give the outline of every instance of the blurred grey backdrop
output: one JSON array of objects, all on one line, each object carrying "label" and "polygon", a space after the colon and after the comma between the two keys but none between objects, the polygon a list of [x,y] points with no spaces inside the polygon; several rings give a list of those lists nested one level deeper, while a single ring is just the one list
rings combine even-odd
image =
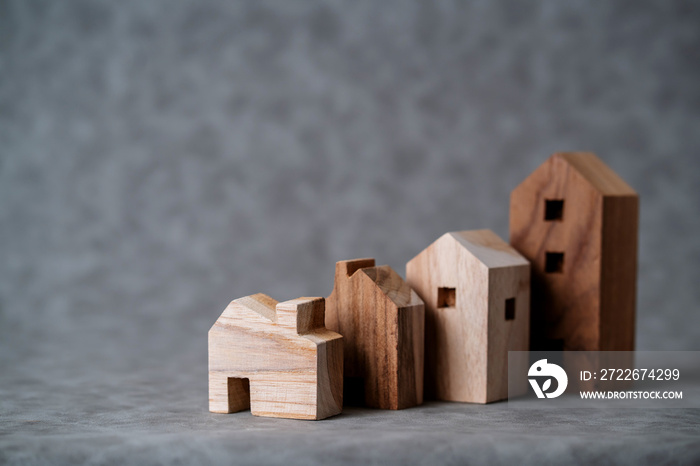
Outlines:
[{"label": "blurred grey backdrop", "polygon": [[699,350],[700,331],[698,274],[700,261],[700,13],[695,2],[322,1],[0,1],[0,378],[30,380],[34,373],[50,374],[54,382],[95,379],[96,374],[162,373],[166,385],[175,369],[181,382],[206,397],[206,332],[231,299],[262,291],[280,300],[331,293],[334,261],[370,255],[404,273],[405,262],[446,231],[489,227],[507,240],[509,192],[554,151],[589,150],[598,154],[641,194],[637,348],[649,350]]}]

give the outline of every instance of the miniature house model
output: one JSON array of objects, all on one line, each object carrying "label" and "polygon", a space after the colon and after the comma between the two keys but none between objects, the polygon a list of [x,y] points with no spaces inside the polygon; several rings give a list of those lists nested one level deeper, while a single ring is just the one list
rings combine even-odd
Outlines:
[{"label": "miniature house model", "polygon": [[360,259],[336,263],[334,290],[326,301],[326,326],[344,336],[345,402],[383,409],[401,409],[421,404],[423,399],[424,304],[417,295],[395,271],[388,266],[375,267],[375,259]]},{"label": "miniature house model", "polygon": [[209,331],[209,408],[211,412],[228,413],[251,409],[253,415],[302,419],[322,419],[342,412],[342,392],[343,356],[342,337],[324,328],[324,298],[305,298],[279,303],[264,294],[257,294],[232,301]]},{"label": "miniature house model", "polygon": [[532,262],[531,345],[533,350],[610,351],[634,349],[638,211],[638,194],[593,153],[557,153],[550,158],[519,185],[511,194],[510,213],[510,239],[512,246]]},{"label": "miniature house model", "polygon": [[425,302],[426,311],[425,364],[425,383],[426,397],[449,401],[485,403],[508,398],[508,376],[507,371],[508,351],[524,351],[528,350],[530,285],[530,266],[527,260],[490,230],[478,230],[447,233],[407,263],[407,281]]}]

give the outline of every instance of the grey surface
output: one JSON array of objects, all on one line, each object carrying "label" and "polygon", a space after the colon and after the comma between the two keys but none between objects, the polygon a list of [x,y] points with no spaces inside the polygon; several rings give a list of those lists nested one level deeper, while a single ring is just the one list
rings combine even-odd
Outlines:
[{"label": "grey surface", "polygon": [[507,239],[508,192],[555,150],[593,150],[642,194],[637,348],[649,350],[697,350],[700,333],[698,273],[699,269],[700,15],[695,2],[221,2],[199,1],[41,2],[0,0],[0,461],[123,463],[313,462],[330,453],[339,463],[382,458],[420,462],[629,462],[698,461],[698,413],[691,411],[522,415],[500,406],[432,405],[396,414],[353,410],[337,420],[314,423],[253,419],[248,415],[216,416],[206,413],[206,331],[231,299],[263,290],[278,299],[329,294],[334,261],[370,255],[402,272],[405,262],[445,231],[488,227]]}]

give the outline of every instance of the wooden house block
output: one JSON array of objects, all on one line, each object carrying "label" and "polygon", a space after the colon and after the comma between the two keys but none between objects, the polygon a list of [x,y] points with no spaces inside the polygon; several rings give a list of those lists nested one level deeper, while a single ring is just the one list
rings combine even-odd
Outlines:
[{"label": "wooden house block", "polygon": [[639,201],[637,193],[593,153],[559,153],[553,155],[518,186],[511,194],[510,209],[510,240],[512,245],[532,262],[531,349],[536,350],[607,351],[634,350],[638,217]]},{"label": "wooden house block", "polygon": [[275,417],[316,420],[339,414],[342,409],[343,341],[340,335],[324,328],[324,298],[301,298],[280,303],[262,293],[232,301],[209,331],[209,408],[212,413],[232,413],[250,408],[253,415]]},{"label": "wooden house block", "polygon": [[402,409],[422,404],[423,397],[424,305],[417,295],[395,271],[388,266],[376,267],[374,259],[358,259],[336,263],[334,290],[327,299],[326,326],[343,335],[345,344],[345,402],[383,409]]},{"label": "wooden house block", "polygon": [[425,302],[426,313],[425,362],[425,385],[426,397],[449,401],[486,403],[508,398],[508,351],[527,351],[529,338],[530,266],[528,261],[490,230],[478,230],[447,233],[407,263],[407,282]]}]

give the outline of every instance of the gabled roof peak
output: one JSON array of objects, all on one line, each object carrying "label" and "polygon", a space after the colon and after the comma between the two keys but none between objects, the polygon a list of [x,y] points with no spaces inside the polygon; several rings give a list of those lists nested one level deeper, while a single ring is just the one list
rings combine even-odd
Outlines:
[{"label": "gabled roof peak", "polygon": [[492,231],[487,229],[482,230],[475,230],[451,232],[444,235],[449,237],[488,268],[493,268],[524,265],[529,265],[528,261],[513,248]]},{"label": "gabled roof peak", "polygon": [[376,266],[374,258],[362,258],[357,259],[336,262],[335,281],[336,288],[339,281],[352,280],[368,280],[393,302],[398,307],[403,307],[423,304],[418,296],[398,273],[388,265]]},{"label": "gabled roof peak", "polygon": [[274,322],[277,322],[276,313],[276,307],[279,302],[261,292],[253,295],[247,296],[234,300],[235,303],[264,317]]},{"label": "gabled roof peak", "polygon": [[592,152],[562,152],[553,154],[550,158],[550,160],[558,159],[563,161],[572,168],[586,180],[591,186],[602,194],[608,196],[615,196],[636,195],[636,192],[614,171]]},{"label": "gabled roof peak", "polygon": [[402,307],[422,304],[422,301],[401,276],[393,269],[387,265],[378,266],[359,269],[398,307]]}]

